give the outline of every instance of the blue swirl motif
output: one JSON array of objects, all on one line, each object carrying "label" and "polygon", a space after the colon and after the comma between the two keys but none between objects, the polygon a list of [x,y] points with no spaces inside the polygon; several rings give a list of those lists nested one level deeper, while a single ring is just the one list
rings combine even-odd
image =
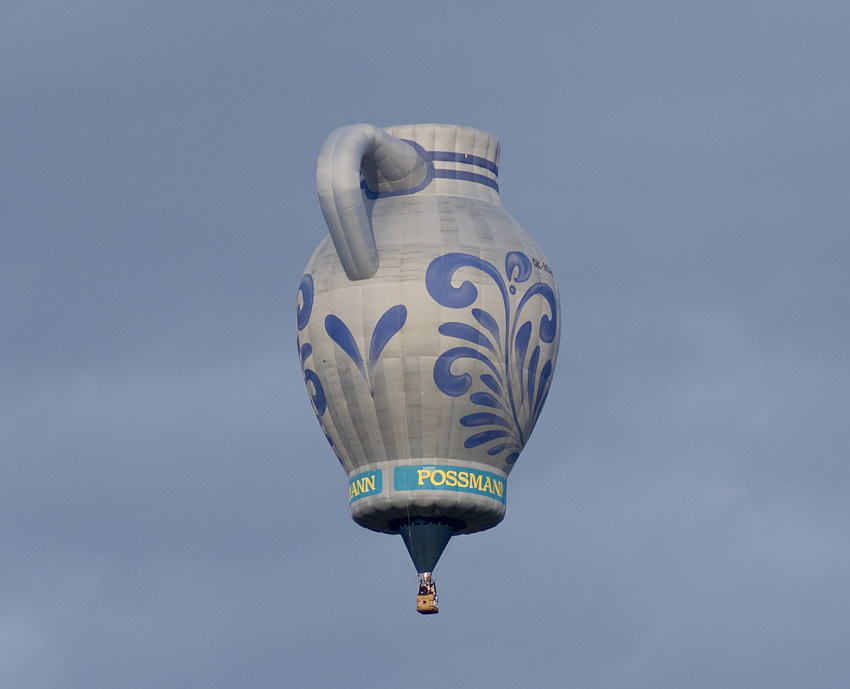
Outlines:
[{"label": "blue swirl motif", "polygon": [[332,314],[325,317],[325,330],[331,338],[349,357],[354,363],[367,385],[371,396],[374,397],[373,381],[375,368],[382,352],[393,336],[399,332],[406,322],[407,316],[407,308],[403,305],[396,305],[389,308],[379,319],[372,334],[369,349],[369,358],[367,363],[361,355],[356,340],[347,326],[340,318]]},{"label": "blue swirl motif", "polygon": [[311,317],[314,299],[314,288],[312,276],[308,273],[303,276],[298,290],[299,304],[297,310],[296,323],[298,331],[297,344],[304,379],[316,414],[321,425],[321,418],[327,410],[327,404],[324,389],[316,372],[307,366],[307,360],[312,354],[312,347],[309,342],[301,343],[301,333],[307,326]]},{"label": "blue swirl motif", "polygon": [[[475,303],[479,295],[478,288],[468,280],[456,287],[451,282],[456,271],[467,266],[476,269],[490,278],[501,294],[504,305],[504,314],[492,314],[480,308],[471,308],[469,312],[478,325],[447,321],[439,326],[439,333],[472,344],[454,347],[442,353],[435,363],[433,376],[437,386],[446,396],[459,397],[469,393],[469,400],[482,410],[459,418],[460,425],[474,430],[463,444],[468,450],[489,443],[488,455],[495,456],[506,452],[505,463],[511,465],[516,461],[536,423],[549,391],[556,351],[553,345],[558,331],[556,296],[551,286],[541,282],[528,285],[517,301],[517,286],[529,281],[532,271],[532,261],[522,252],[506,253],[504,274],[491,263],[470,254],[448,253],[433,260],[427,268],[425,280],[428,293],[440,305],[455,309],[466,309]],[[551,315],[543,315],[537,324],[522,318],[522,311],[531,300],[538,297],[546,300]],[[481,385],[473,386],[473,377],[469,372],[452,373],[452,366],[462,359],[473,360],[471,370],[478,369]],[[529,352],[535,327],[541,344],[535,343]]]}]

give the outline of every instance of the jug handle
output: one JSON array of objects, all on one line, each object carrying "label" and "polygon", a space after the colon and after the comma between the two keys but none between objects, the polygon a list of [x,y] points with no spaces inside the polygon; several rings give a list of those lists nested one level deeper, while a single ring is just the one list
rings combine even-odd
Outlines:
[{"label": "jug handle", "polygon": [[371,278],[378,270],[380,262],[370,218],[366,210],[363,192],[360,185],[361,169],[370,170],[379,181],[380,191],[403,191],[412,189],[422,182],[427,174],[427,165],[424,159],[412,146],[374,126],[365,123],[338,128],[326,139],[319,156],[316,174],[319,200],[335,249],[346,274],[351,281]]}]

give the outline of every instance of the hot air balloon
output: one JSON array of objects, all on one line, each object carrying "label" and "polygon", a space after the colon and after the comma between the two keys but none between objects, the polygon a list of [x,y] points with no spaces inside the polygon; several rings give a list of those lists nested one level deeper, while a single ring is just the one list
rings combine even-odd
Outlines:
[{"label": "hot air balloon", "polygon": [[424,614],[438,611],[432,572],[451,537],[490,529],[505,516],[508,478],[539,417],[551,385],[560,339],[559,297],[552,271],[542,250],[501,207],[498,182],[499,142],[487,133],[470,128],[435,124],[394,126],[384,129],[361,123],[336,130],[327,138],[318,159],[317,182],[320,203],[329,231],[308,262],[298,290],[297,318],[298,348],[304,378],[315,414],[329,443],[348,476],[348,494],[353,521],[370,530],[401,535],[421,579],[416,608]]}]

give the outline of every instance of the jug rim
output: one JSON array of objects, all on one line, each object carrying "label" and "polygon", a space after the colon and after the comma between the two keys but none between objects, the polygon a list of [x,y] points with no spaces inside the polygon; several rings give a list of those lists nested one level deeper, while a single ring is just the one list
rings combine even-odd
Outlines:
[{"label": "jug rim", "polygon": [[[390,135],[412,145],[428,164],[428,174],[422,184],[406,193],[421,193],[470,197],[488,201],[500,205],[498,177],[499,172],[500,142],[491,134],[483,130],[460,125],[428,123],[430,124],[394,125],[382,129]],[[383,198],[385,194],[372,194],[364,188],[369,198]]]}]

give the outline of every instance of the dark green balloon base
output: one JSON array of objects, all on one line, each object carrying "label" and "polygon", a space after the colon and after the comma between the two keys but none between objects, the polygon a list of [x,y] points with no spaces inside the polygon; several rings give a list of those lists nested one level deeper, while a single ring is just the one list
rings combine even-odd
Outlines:
[{"label": "dark green balloon base", "polygon": [[463,528],[463,523],[449,518],[414,518],[409,520],[405,520],[393,525],[402,537],[418,573],[432,572],[452,536],[457,531]]}]

